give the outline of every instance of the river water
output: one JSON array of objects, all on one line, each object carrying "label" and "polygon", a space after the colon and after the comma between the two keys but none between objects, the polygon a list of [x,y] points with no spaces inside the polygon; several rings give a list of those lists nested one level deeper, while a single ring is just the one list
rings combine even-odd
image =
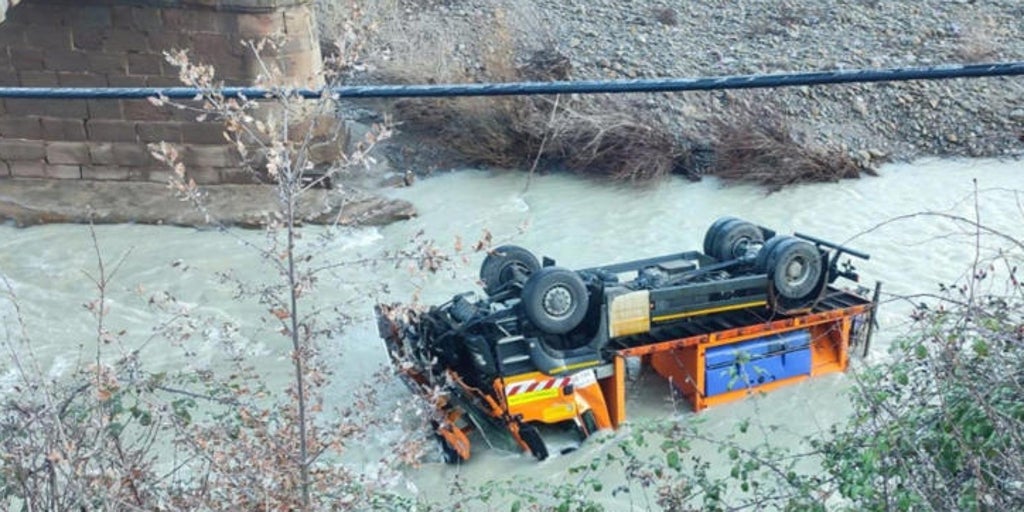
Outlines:
[{"label": "river water", "polygon": [[[449,251],[459,238],[467,248],[487,230],[497,243],[511,242],[557,260],[563,266],[578,268],[698,248],[708,226],[720,215],[739,216],[784,232],[798,231],[841,243],[871,254],[871,260],[856,262],[867,286],[882,280],[887,297],[937,291],[939,285],[962,278],[975,257],[974,233],[964,226],[931,215],[887,222],[895,217],[930,211],[975,218],[1007,234],[1024,239],[1024,162],[984,160],[954,161],[934,160],[884,166],[880,177],[796,186],[770,195],[754,186],[726,186],[712,178],[696,184],[676,179],[641,188],[584,180],[568,175],[535,176],[528,185],[525,173],[466,171],[435,176],[391,193],[413,202],[421,213],[417,219],[381,228],[355,229],[327,240],[321,228],[308,228],[302,244],[329,259],[350,260],[401,248],[420,231]],[[224,321],[239,323],[239,341],[272,383],[285,383],[289,363],[287,341],[274,334],[274,324],[258,321],[267,308],[231,299],[234,289],[216,276],[230,270],[247,281],[270,282],[273,272],[243,242],[262,244],[261,233],[240,231],[233,235],[183,228],[115,224],[95,229],[108,271],[123,259],[109,289],[111,331],[125,330],[123,341],[103,349],[109,352],[141,348],[142,357],[152,369],[215,364],[225,355],[218,343],[191,344],[188,351],[150,338],[152,326],[162,318],[147,302],[155,293],[166,291],[209,320],[193,329],[214,339],[229,337]],[[96,258],[87,226],[51,225],[24,229],[1,225],[0,271],[17,295],[34,350],[45,371],[58,375],[95,346],[95,323],[83,305],[96,295],[88,276],[96,273]],[[374,300],[408,300],[417,291],[422,303],[438,303],[473,287],[482,254],[467,253],[467,262],[442,275],[423,277],[401,266],[342,267],[329,273],[317,286],[323,304],[341,304],[357,318],[326,347],[336,371],[329,401],[345,404],[353,387],[386,362],[370,312]],[[754,399],[709,410],[699,415],[710,432],[729,431],[738,418],[751,417],[780,427],[773,440],[785,444],[826,429],[849,410],[842,391],[850,385],[850,374],[819,378]],[[474,446],[473,460],[461,468],[430,462],[408,475],[409,490],[440,498],[447,496],[447,481],[458,473],[471,482],[522,475],[568,481],[567,468],[600,453],[608,444],[588,443],[579,450],[538,464],[527,456]],[[627,409],[631,419],[679,414],[680,422],[692,417],[671,402],[667,384],[645,373],[631,389]],[[889,342],[905,328],[908,305],[892,299],[880,311],[881,327],[868,360],[884,360]],[[371,469],[392,431],[367,444],[352,460]],[[396,381],[384,385],[383,396],[387,402],[399,405],[408,392]],[[0,390],[12,385],[16,375],[5,359],[0,365]],[[8,332],[14,328],[12,307],[4,300],[0,312]],[[981,238],[983,256],[1002,246],[997,240]],[[617,476],[609,473],[602,477],[614,484]]]}]

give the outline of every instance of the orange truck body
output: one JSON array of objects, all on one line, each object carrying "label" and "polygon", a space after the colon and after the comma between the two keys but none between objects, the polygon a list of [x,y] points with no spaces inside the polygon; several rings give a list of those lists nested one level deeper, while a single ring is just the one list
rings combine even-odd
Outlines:
[{"label": "orange truck body", "polygon": [[[466,396],[475,397],[481,411],[507,429],[517,445],[536,454],[536,447],[521,439],[520,430],[523,425],[575,422],[584,438],[597,429],[613,429],[627,421],[627,358],[635,358],[669,381],[695,411],[742,399],[754,393],[765,392],[821,375],[845,371],[848,367],[851,347],[859,323],[867,323],[874,302],[852,292],[829,289],[829,297],[810,310],[784,315],[775,314],[763,307],[706,315],[698,321],[678,323],[679,335],[668,332],[627,341],[615,349],[608,360],[590,366],[553,375],[535,371],[493,379],[488,390],[470,386],[456,373],[449,370],[448,380]],[[810,342],[800,350],[806,351],[810,361],[808,371],[779,378],[769,374],[767,378],[743,379],[742,365],[749,367],[747,374],[758,375],[758,361],[740,358],[728,368],[728,390],[708,393],[707,383],[712,379],[723,380],[722,375],[708,375],[708,352],[734,350],[739,355],[745,342],[793,334],[804,334]],[[465,420],[467,404],[442,401],[434,403],[438,410],[438,432],[454,450],[458,460],[468,460],[470,453],[470,432],[480,425]],[[391,319],[387,323],[395,333],[399,328],[394,322],[394,310],[379,305],[378,314]],[[405,375],[410,381],[423,383],[425,378],[407,369]],[[425,396],[432,395],[424,384],[415,387]]]},{"label": "orange truck body", "polygon": [[668,380],[696,411],[847,368],[854,335],[862,330],[868,343],[879,287],[872,300],[832,285],[837,279],[860,280],[853,266],[843,255],[867,260],[870,255],[805,234],[785,235],[731,216],[717,219],[705,233],[702,251],[688,251],[576,270],[560,267],[548,257],[542,263],[526,248],[508,245],[489,251],[480,268],[484,297],[467,291],[438,306],[416,310],[394,305],[377,305],[379,332],[396,368],[411,388],[435,405],[434,429],[446,462],[458,462],[470,458],[470,432],[477,429],[489,444],[502,437],[543,460],[549,452],[537,426],[561,425],[575,428],[582,440],[599,430],[615,428],[627,420],[626,372],[640,362]]}]

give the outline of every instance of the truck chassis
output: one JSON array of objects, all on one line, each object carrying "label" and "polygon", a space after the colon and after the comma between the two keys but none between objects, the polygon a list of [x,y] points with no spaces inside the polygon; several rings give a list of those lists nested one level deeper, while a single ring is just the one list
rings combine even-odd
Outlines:
[{"label": "truck chassis", "polygon": [[430,400],[437,411],[432,425],[446,463],[468,460],[471,453],[470,431],[477,430],[490,445],[517,446],[542,460],[549,451],[536,425],[571,423],[583,439],[602,429],[616,428],[626,420],[625,388],[627,359],[639,360],[669,380],[696,411],[747,396],[753,390],[767,391],[814,376],[846,370],[853,333],[861,326],[870,325],[876,302],[832,285],[838,278],[859,279],[851,263],[839,259],[845,254],[866,259],[868,255],[807,235],[788,236],[729,216],[715,222],[706,233],[703,252],[693,251],[574,271],[557,266],[553,260],[538,261],[529,251],[517,246],[500,246],[487,255],[479,271],[485,294],[464,293],[443,304],[423,310],[396,305],[377,304],[378,329],[399,376],[416,393]]}]

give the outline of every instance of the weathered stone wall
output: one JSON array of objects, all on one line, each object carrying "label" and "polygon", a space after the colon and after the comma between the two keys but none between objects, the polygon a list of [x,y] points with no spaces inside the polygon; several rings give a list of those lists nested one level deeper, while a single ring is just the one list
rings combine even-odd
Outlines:
[{"label": "weathered stone wall", "polygon": [[[186,47],[195,61],[215,66],[217,78],[229,85],[253,84],[262,69],[244,41],[281,36],[283,44],[263,61],[281,70],[287,85],[316,85],[321,60],[309,0],[25,0],[7,10],[6,21],[0,24],[0,86],[94,87],[181,86],[176,69],[166,63],[162,52]],[[247,182],[237,169],[237,156],[224,140],[220,124],[196,121],[194,113],[151,105],[147,100],[49,100],[5,99],[0,102],[0,176],[70,179],[166,181],[169,170],[150,156],[146,144],[163,141],[180,144],[184,162],[198,183]]]}]

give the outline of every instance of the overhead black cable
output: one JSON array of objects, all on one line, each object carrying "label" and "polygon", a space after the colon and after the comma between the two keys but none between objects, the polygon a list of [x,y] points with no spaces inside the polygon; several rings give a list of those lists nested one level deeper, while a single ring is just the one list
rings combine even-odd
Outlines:
[{"label": "overhead black cable", "polygon": [[[341,86],[317,89],[305,88],[288,90],[293,94],[306,98],[318,98],[326,94],[347,98],[447,97],[561,94],[672,92],[789,87],[833,84],[933,80],[1024,75],[1024,62],[1004,62],[998,63],[874,69],[839,70],[814,72],[687,78],[494,83],[470,84]],[[38,87],[1,87],[0,98],[55,99],[137,99],[159,96],[175,99],[189,99],[208,91],[190,87],[143,87],[129,88],[107,87],[60,88]],[[275,90],[261,87],[224,87],[217,90],[223,96],[257,98],[275,95]]]}]

